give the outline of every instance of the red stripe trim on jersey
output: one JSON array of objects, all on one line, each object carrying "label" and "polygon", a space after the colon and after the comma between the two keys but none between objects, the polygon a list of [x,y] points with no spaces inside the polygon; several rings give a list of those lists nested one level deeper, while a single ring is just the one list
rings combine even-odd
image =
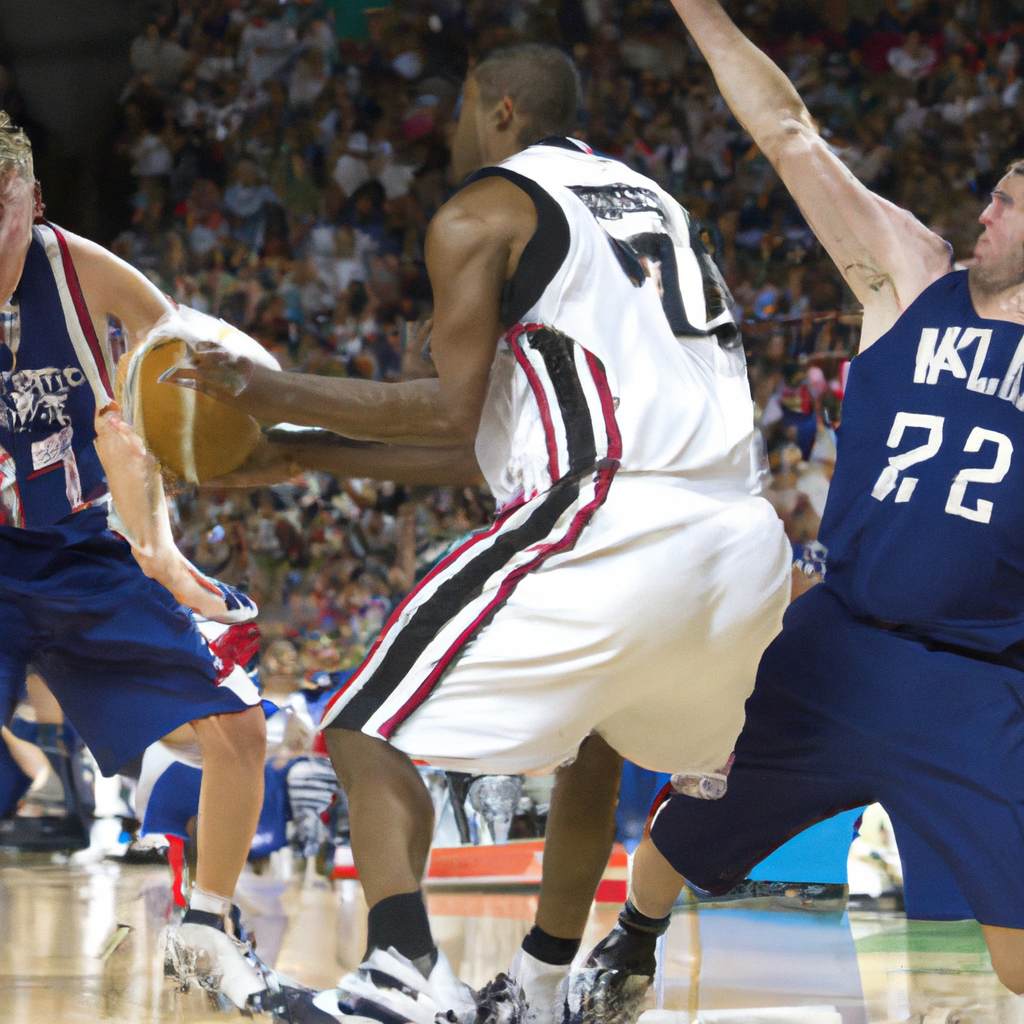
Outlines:
[{"label": "red stripe trim on jersey", "polygon": [[363,674],[372,661],[381,645],[397,623],[406,607],[419,595],[426,586],[471,548],[494,535],[500,528],[514,509],[510,508],[502,513],[488,530],[475,535],[454,550],[440,562],[410,591],[388,619],[362,664],[331,698],[325,706],[321,721],[327,718],[333,706],[352,686]]},{"label": "red stripe trim on jersey", "polygon": [[500,586],[496,595],[447,650],[429,674],[405,704],[377,730],[382,738],[389,739],[394,730],[406,720],[428,697],[442,675],[462,648],[488,619],[505,604],[522,578],[539,567],[553,555],[573,547],[583,529],[596,511],[605,501],[617,466],[606,466],[597,471],[594,498],[575,515],[566,533],[561,539],[543,547],[532,561],[512,571]]},{"label": "red stripe trim on jersey", "polygon": [[26,478],[28,480],[33,480],[55,470],[64,468],[64,464],[63,461],[58,461],[44,468],[29,474]]},{"label": "red stripe trim on jersey", "polygon": [[608,445],[607,458],[619,460],[622,455],[622,445],[621,436],[615,415],[614,400],[609,387],[606,374],[599,360],[589,351],[584,349],[586,360],[599,395],[607,433]]},{"label": "red stripe trim on jersey", "polygon": [[549,461],[549,472],[552,484],[560,478],[558,458],[558,450],[549,403],[538,375],[521,347],[519,340],[522,334],[543,328],[541,324],[520,324],[515,325],[508,333],[507,337],[517,361],[527,377],[536,400],[544,429]]},{"label": "red stripe trim on jersey", "polygon": [[66,240],[60,230],[53,225],[49,224],[58,242],[61,254],[63,267],[68,287],[80,325],[96,365],[99,376],[108,396],[113,394],[103,353],[87,308],[78,277]]}]

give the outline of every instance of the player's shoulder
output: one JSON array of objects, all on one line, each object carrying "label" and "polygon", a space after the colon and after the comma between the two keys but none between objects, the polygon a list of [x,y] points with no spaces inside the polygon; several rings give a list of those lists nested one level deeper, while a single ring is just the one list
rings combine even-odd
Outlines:
[{"label": "player's shoulder", "polygon": [[435,242],[439,240],[451,245],[476,242],[489,238],[507,238],[520,232],[535,216],[534,202],[528,193],[510,177],[499,174],[487,174],[473,179],[466,184],[440,208],[431,221],[429,234]]}]

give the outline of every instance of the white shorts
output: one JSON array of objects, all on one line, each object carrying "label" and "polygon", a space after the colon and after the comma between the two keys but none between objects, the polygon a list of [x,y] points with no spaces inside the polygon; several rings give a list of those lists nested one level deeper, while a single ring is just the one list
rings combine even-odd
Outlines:
[{"label": "white shorts", "polygon": [[565,483],[500,517],[493,527],[471,538],[433,569],[392,616],[360,670],[333,699],[321,723],[380,736],[415,759],[450,770],[481,774],[538,772],[573,758],[584,738],[597,731],[618,753],[644,767],[664,772],[715,771],[724,767],[740,729],[762,651],[778,632],[789,595],[791,549],[773,508],[761,498],[718,499],[700,495],[662,479],[600,472],[576,485]]}]

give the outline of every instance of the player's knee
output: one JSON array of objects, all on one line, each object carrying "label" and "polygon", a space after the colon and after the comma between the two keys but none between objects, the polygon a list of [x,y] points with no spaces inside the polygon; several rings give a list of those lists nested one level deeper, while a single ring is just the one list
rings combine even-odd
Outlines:
[{"label": "player's knee", "polygon": [[[366,786],[376,789],[382,788],[400,792],[415,800],[427,792],[414,766],[407,756],[379,737],[344,728],[327,728],[323,733],[330,758],[342,789],[351,797],[353,791]],[[425,798],[429,803],[429,793]]]},{"label": "player's knee", "polygon": [[204,761],[214,758],[229,758],[235,762],[257,768],[261,773],[266,751],[266,719],[262,709],[257,706],[240,712],[215,715],[192,723],[195,729]]}]

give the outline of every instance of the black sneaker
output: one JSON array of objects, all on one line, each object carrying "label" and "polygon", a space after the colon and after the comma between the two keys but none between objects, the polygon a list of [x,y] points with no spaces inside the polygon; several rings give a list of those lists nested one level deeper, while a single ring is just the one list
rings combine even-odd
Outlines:
[{"label": "black sneaker", "polygon": [[658,935],[625,928],[621,920],[603,941],[596,946],[580,969],[572,972],[569,976],[566,1005],[567,1024],[635,1024],[643,1011],[646,995],[656,971],[656,947]]}]

